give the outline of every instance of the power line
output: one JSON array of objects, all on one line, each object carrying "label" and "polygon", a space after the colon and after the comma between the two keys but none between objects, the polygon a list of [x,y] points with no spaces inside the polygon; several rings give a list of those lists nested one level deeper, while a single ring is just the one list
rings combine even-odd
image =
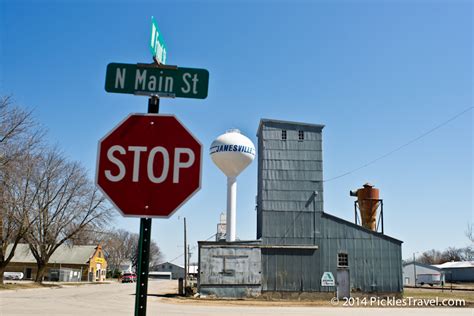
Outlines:
[{"label": "power line", "polygon": [[334,177],[322,181],[327,182],[338,179],[351,174],[359,170],[369,166],[375,163],[380,160],[385,158],[398,151],[406,147],[437,130],[466,113],[472,110],[474,107],[472,105],[466,109],[460,112],[443,122],[439,124],[427,131],[415,138],[392,150],[356,168]]},{"label": "power line", "polygon": [[[184,256],[184,252],[183,254],[181,254],[169,261],[167,261],[171,263],[178,259]],[[214,234],[212,235],[205,240],[206,241],[207,241],[214,237],[217,234]],[[193,246],[190,250],[194,250],[197,246],[195,246],[197,245]]]}]

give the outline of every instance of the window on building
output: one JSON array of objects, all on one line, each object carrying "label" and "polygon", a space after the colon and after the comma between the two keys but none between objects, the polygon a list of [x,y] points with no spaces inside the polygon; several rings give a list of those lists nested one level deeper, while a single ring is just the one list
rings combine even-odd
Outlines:
[{"label": "window on building", "polygon": [[348,254],[346,253],[339,253],[338,256],[338,266],[341,267],[348,267]]},{"label": "window on building", "polygon": [[300,130],[298,132],[299,141],[303,141],[304,139],[304,131]]},{"label": "window on building", "polygon": [[165,269],[165,265],[162,265],[162,269]]},{"label": "window on building", "polygon": [[287,140],[287,131],[286,130],[282,130],[281,136],[282,140]]},{"label": "window on building", "polygon": [[100,252],[98,252],[98,257],[101,258],[102,258],[102,253]]}]

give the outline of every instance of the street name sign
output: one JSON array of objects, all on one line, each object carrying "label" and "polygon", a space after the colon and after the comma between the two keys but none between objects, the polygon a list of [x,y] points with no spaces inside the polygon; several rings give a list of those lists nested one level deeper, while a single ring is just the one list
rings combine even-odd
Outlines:
[{"label": "street name sign", "polygon": [[321,280],[321,286],[335,286],[335,280],[333,274],[330,272],[324,272],[322,277]]},{"label": "street name sign", "polygon": [[156,65],[140,64],[133,64],[111,63],[107,65],[105,91],[113,93],[120,93],[142,95],[156,95],[160,97],[172,97],[205,99],[208,93],[209,73],[206,69],[187,68],[157,67]]},{"label": "street name sign", "polygon": [[157,24],[153,16],[152,19],[151,32],[150,49],[151,53],[158,63],[165,64],[166,62],[166,58],[167,54],[166,47],[164,43],[163,38]]},{"label": "street name sign", "polygon": [[103,138],[99,141],[96,180],[98,186],[104,194],[124,216],[168,218],[182,205],[200,189],[201,177],[202,147],[200,143],[174,115],[142,114],[131,114]]}]

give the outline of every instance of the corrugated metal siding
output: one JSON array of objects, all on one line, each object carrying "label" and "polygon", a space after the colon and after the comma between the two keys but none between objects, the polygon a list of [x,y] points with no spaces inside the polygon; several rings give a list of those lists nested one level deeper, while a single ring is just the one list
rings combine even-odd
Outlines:
[{"label": "corrugated metal siding", "polygon": [[298,190],[300,191],[292,190],[262,190],[261,194],[264,200],[283,201],[301,201],[306,203],[312,200],[314,192],[313,190]]},{"label": "corrugated metal siding", "polygon": [[[334,287],[321,287],[320,282],[323,273],[327,271],[331,272],[337,277],[338,252],[348,253],[351,289],[366,292],[376,292],[381,293],[402,291],[402,272],[401,245],[396,242],[384,239],[359,229],[321,217],[321,225],[323,238],[316,238],[314,242],[320,249],[310,252],[303,250],[283,250],[266,249],[262,250],[262,291],[269,291],[333,291]],[[268,238],[269,243],[280,243],[281,237]]]},{"label": "corrugated metal siding", "polygon": [[304,170],[267,170],[263,169],[262,176],[263,180],[274,180],[297,181],[317,181],[319,182],[322,177],[322,171]]},{"label": "corrugated metal siding", "polygon": [[276,150],[272,150],[266,149],[261,157],[265,159],[276,160],[292,160],[313,161],[317,162],[322,160],[322,151],[318,150],[311,150],[313,151],[308,150],[304,151],[305,150],[288,150],[284,151],[281,149]]},{"label": "corrugated metal siding", "polygon": [[314,161],[310,160],[263,160],[263,169],[284,170],[314,170],[321,171],[322,165],[314,163]]},{"label": "corrugated metal siding", "polygon": [[279,190],[283,191],[283,190],[299,192],[300,191],[318,191],[318,198],[322,199],[322,196],[320,192],[322,192],[322,182],[304,181],[290,181],[278,180],[280,181],[274,180],[265,180],[261,179],[263,191],[259,191],[259,194],[265,190],[269,191],[274,190]]},{"label": "corrugated metal siding", "polygon": [[[281,245],[290,244],[299,245],[301,244],[312,245],[314,240],[313,229],[314,217],[312,212],[289,212],[285,211],[279,212],[271,212],[263,211],[263,233],[265,237],[265,244]],[[281,223],[288,223],[285,225]]]},{"label": "corrugated metal siding", "polygon": [[445,275],[446,281],[450,281],[469,282],[473,282],[474,280],[474,268],[466,267],[468,268],[446,268],[442,269],[443,273],[445,273]]},{"label": "corrugated metal siding", "polygon": [[221,285],[225,284],[242,285],[248,285],[252,284],[259,285],[261,282],[261,254],[259,248],[220,248],[216,247],[208,248],[204,246],[200,250],[200,285]]},{"label": "corrugated metal siding", "polygon": [[[274,126],[273,122],[268,122],[259,129],[258,139],[259,143],[258,171],[257,224],[257,236],[265,243],[278,239],[278,244],[312,244],[314,240],[314,218],[315,211],[322,211],[323,204],[322,167],[322,139],[320,129],[309,128],[305,125],[286,124],[277,123],[278,127]],[[298,140],[300,130],[304,130],[304,140]],[[282,140],[282,130],[286,130],[287,140]],[[318,195],[314,196],[316,190]]]},{"label": "corrugated metal siding", "polygon": [[262,249],[262,291],[294,291],[298,292],[307,291],[313,291],[318,287],[320,271],[319,259],[317,254],[318,250],[286,249]]},{"label": "corrugated metal siding", "polygon": [[214,295],[218,297],[251,297],[260,295],[261,291],[261,249],[255,246],[255,248],[237,244],[231,246],[227,245],[222,246],[215,244],[211,246],[199,244],[199,273],[198,284],[200,295]]},{"label": "corrugated metal siding", "polygon": [[351,288],[355,289],[359,289],[365,292],[375,291],[378,292],[400,292],[402,289],[402,270],[401,245],[395,241],[381,238],[362,229],[356,228],[322,216],[321,219],[322,238],[315,239],[319,246],[322,262],[323,269],[329,269],[334,275],[337,270],[337,254],[340,252],[347,252],[349,259],[349,264],[351,283]]},{"label": "corrugated metal siding", "polygon": [[262,177],[263,170],[262,165],[260,162],[260,157],[263,157],[263,137],[258,137],[258,149],[257,147],[258,155],[257,157],[258,161],[258,165],[257,192],[257,207],[256,205],[257,211],[257,231],[256,238],[258,239],[262,238],[262,227],[263,219],[262,206],[261,208],[262,202],[262,194],[264,185]]},{"label": "corrugated metal siding", "polygon": [[321,140],[312,140],[308,139],[310,134],[316,134],[314,133],[310,133],[306,132],[304,135],[305,139],[303,140],[282,140],[280,137],[280,140],[272,140],[264,139],[264,150],[275,150],[296,151],[322,151],[322,144]]}]

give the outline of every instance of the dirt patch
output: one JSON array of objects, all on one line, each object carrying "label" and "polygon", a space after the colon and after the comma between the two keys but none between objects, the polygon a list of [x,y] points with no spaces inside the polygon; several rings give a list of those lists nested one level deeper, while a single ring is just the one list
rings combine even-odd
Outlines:
[{"label": "dirt patch", "polygon": [[[174,294],[168,294],[162,293],[158,295],[153,295],[164,302],[174,304],[191,304],[211,306],[260,306],[264,307],[269,306],[294,307],[340,307],[344,306],[344,299],[337,302],[331,301],[333,293],[307,293],[307,295],[301,295],[297,296],[285,295],[263,295],[255,298],[227,299],[217,298],[212,296],[200,297],[184,297]],[[441,291],[421,289],[405,289],[403,295],[376,295],[381,299],[387,298],[406,299],[410,298],[431,300],[437,298],[440,303],[443,299],[458,300],[465,300],[465,307],[474,307],[474,297],[470,291]],[[360,301],[364,298],[369,302],[371,294],[356,293],[352,293],[355,301]],[[357,307],[385,307],[389,308],[398,306],[380,306],[376,305],[372,306],[368,304],[362,305],[362,304]],[[399,306],[409,308],[415,306]],[[355,307],[355,305],[346,305],[350,307]],[[429,306],[420,306],[423,307],[431,307]]]},{"label": "dirt patch", "polygon": [[31,283],[12,283],[0,284],[0,290],[19,290],[26,289],[45,288],[59,288],[62,286],[55,284],[41,284],[33,282],[29,282]]},{"label": "dirt patch", "polygon": [[113,282],[63,282],[65,283],[60,283],[60,286],[76,286],[93,285],[99,285],[110,284]]},{"label": "dirt patch", "polygon": [[307,306],[332,306],[330,300],[323,300],[301,301],[283,300],[279,300],[275,299],[269,300],[262,298],[231,299],[202,298],[186,297],[177,296],[173,297],[167,297],[161,296],[159,299],[167,303],[182,304],[194,304],[210,306],[260,306],[264,307],[271,306],[284,306],[288,307]]}]

